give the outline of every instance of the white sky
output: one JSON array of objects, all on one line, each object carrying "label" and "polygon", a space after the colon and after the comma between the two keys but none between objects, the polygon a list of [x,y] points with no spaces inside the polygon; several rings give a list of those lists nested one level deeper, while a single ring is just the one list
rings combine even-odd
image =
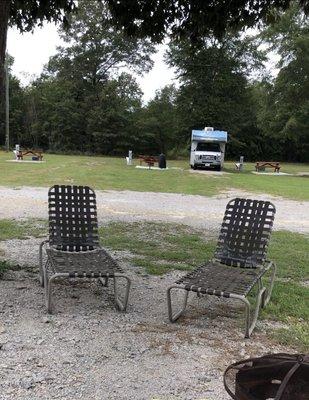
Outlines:
[{"label": "white sky", "polygon": [[[14,57],[13,74],[19,77],[23,84],[27,84],[41,73],[44,65],[48,62],[50,56],[56,54],[56,47],[62,44],[57,31],[57,27],[53,24],[46,23],[43,28],[36,28],[34,33],[27,33],[21,34],[15,29],[9,29],[8,38],[7,49],[10,55]],[[158,47],[158,52],[152,57],[155,63],[153,69],[142,77],[137,76],[137,80],[144,94],[143,100],[147,101],[153,97],[156,90],[170,83],[175,83],[173,70],[168,67],[163,61],[164,47],[162,45]]]}]

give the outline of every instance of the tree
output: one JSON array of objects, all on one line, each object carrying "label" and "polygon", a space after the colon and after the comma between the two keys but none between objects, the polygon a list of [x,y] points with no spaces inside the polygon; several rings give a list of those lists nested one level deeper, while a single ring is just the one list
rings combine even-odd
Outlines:
[{"label": "tree", "polygon": [[[41,78],[36,84],[36,89],[31,91],[32,96],[35,100],[36,108],[44,117],[28,125],[35,138],[38,125],[48,141],[44,140],[43,145],[48,146],[56,151],[65,150],[101,152],[107,154],[116,153],[127,148],[128,144],[132,142],[130,135],[135,135],[132,128],[134,110],[140,107],[141,92],[132,76],[123,71],[129,69],[139,73],[149,70],[153,63],[150,57],[155,48],[148,39],[125,38],[124,34],[112,26],[106,19],[102,19],[106,12],[104,5],[94,0],[90,1],[80,0],[78,12],[70,18],[69,28],[61,30],[61,34],[67,42],[67,46],[58,49],[58,54],[50,59]],[[45,113],[49,107],[51,118]],[[31,112],[27,115],[36,115]]]},{"label": "tree", "polygon": [[106,16],[107,11],[104,4],[94,0],[80,0],[78,4],[79,5],[78,12],[70,17],[68,27],[61,30],[61,37],[67,42],[67,46],[58,48],[58,54],[51,59],[46,70],[47,73],[81,82],[83,81],[93,86],[106,81],[111,74],[119,71],[126,67],[138,73],[143,73],[149,71],[154,63],[149,56],[155,51],[154,47],[148,39],[126,38],[123,33],[111,25]]},{"label": "tree", "polygon": [[110,80],[102,87],[96,103],[89,112],[87,119],[86,136],[91,144],[90,151],[97,153],[114,155],[127,153],[129,149],[136,148],[139,139],[137,129],[136,120],[136,116],[141,107],[141,92],[134,78],[128,74],[123,73],[116,79]]},{"label": "tree", "polygon": [[181,83],[176,103],[179,128],[179,139],[184,144],[189,142],[191,129],[200,129],[206,126],[212,126],[229,132],[230,142],[228,148],[229,156],[239,156],[241,153],[247,157],[251,157],[255,153],[257,129],[249,85],[248,76],[251,71],[260,67],[263,60],[263,54],[257,50],[257,44],[252,40],[238,37],[226,36],[222,42],[211,37],[205,38],[203,47],[191,48],[189,41],[174,42],[170,47],[168,55],[168,62],[176,69]]},{"label": "tree", "polygon": [[83,152],[106,154],[120,154],[135,146],[138,141],[136,121],[136,115],[141,107],[141,92],[135,80],[129,74],[123,73],[117,77],[97,86],[96,91],[83,93],[83,89],[73,81],[55,77],[40,77],[26,92],[25,126],[22,144],[36,145],[55,152]]},{"label": "tree", "polygon": [[[79,0],[79,11],[70,16],[69,26],[59,31],[68,44],[62,48],[58,48],[58,54],[51,58],[41,77],[25,90],[25,103],[24,120],[25,126],[22,144],[32,146],[36,145],[56,151],[90,151],[112,153],[111,142],[117,151],[117,145],[125,147],[125,142],[133,131],[131,127],[133,110],[140,105],[141,93],[132,77],[124,71],[125,67],[138,73],[149,70],[153,63],[150,57],[155,48],[148,39],[125,38],[123,33],[112,26],[106,18],[106,10],[103,3],[93,0]],[[119,140],[116,146],[116,140],[108,140],[111,131]],[[104,128],[103,120],[108,124]]]},{"label": "tree", "polygon": [[10,0],[4,0],[0,2],[0,144],[4,142],[5,134],[5,75],[4,66],[5,62],[5,58],[7,35],[7,29],[9,16],[10,6]]},{"label": "tree", "polygon": [[44,20],[57,22],[59,21],[66,22],[66,14],[74,10],[76,6],[76,1],[72,0],[52,0],[48,1],[44,0],[1,0],[0,3],[0,145],[4,138],[4,81],[4,69],[6,46],[8,25],[15,26],[21,31],[31,31],[36,24],[41,25]]},{"label": "tree", "polygon": [[18,79],[10,74],[10,94],[9,98],[10,102],[10,140],[11,144],[15,144],[20,143],[21,138],[24,136],[25,109],[25,93]]},{"label": "tree", "polygon": [[25,112],[24,103],[25,98],[24,91],[20,83],[19,79],[12,75],[12,71],[11,71],[14,61],[13,57],[8,54],[7,58],[9,81],[9,87],[10,89],[9,94],[10,114],[9,112],[10,135],[10,143],[18,143],[18,138],[23,134],[24,118],[24,110]]},{"label": "tree", "polygon": [[169,151],[176,147],[178,142],[177,137],[177,120],[175,104],[177,92],[173,85],[169,85],[157,91],[153,100],[151,100],[140,115],[139,118],[139,125],[141,138],[140,142],[141,150],[157,153],[161,152],[166,153],[169,149]]},{"label": "tree", "polygon": [[262,37],[269,43],[271,49],[277,51],[281,58],[278,64],[280,71],[272,84],[264,87],[266,92],[265,101],[265,106],[260,109],[258,117],[259,125],[264,137],[276,151],[277,158],[293,161],[309,161],[309,21],[295,4],[291,9],[284,14],[280,21],[272,25],[262,33]]},{"label": "tree", "polygon": [[[215,1],[203,0],[159,0],[155,1],[145,0],[106,0],[108,4],[114,23],[118,26],[123,27],[129,36],[149,36],[160,43],[166,34],[171,34],[175,37],[185,37],[195,41],[212,33],[217,37],[222,37],[226,32],[231,30],[236,31],[245,28],[254,26],[263,21],[270,21],[275,17],[274,10],[282,11],[287,10],[293,0],[271,0],[267,1],[259,0],[255,1],[247,0],[236,0],[232,1],[228,0]],[[309,12],[309,5],[307,0],[297,0],[305,12]]]}]

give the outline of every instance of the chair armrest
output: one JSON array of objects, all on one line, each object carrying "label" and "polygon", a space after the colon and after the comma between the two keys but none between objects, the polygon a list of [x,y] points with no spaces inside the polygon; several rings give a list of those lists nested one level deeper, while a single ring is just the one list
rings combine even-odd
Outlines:
[{"label": "chair armrest", "polygon": [[260,265],[262,266],[268,270],[273,266],[275,265],[275,262],[270,260],[265,260],[263,264]]}]

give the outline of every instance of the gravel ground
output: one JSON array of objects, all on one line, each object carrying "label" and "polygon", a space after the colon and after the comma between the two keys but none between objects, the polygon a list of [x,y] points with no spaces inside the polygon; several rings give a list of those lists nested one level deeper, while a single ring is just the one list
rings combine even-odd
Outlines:
[{"label": "gravel ground", "polygon": [[[260,321],[250,341],[243,338],[243,310],[236,305],[228,307],[225,301],[213,298],[203,299],[191,298],[186,315],[175,324],[168,323],[166,312],[166,288],[183,273],[173,272],[162,277],[149,276],[129,263],[127,254],[119,252],[113,254],[133,281],[127,314],[114,310],[112,288],[104,289],[99,287],[96,282],[61,282],[55,286],[55,314],[47,316],[44,304],[44,290],[39,286],[37,276],[37,260],[39,239],[1,241],[0,251],[4,252],[4,258],[19,266],[15,271],[7,271],[0,283],[0,399],[29,400],[49,399],[154,400],[228,400],[222,381],[222,374],[227,365],[238,359],[264,354],[270,351],[289,351],[273,343],[269,337],[269,323]],[[228,200],[237,194],[231,191],[215,198],[169,194],[105,191],[97,191],[100,221],[121,220],[130,221],[143,220],[176,222],[210,230],[217,229],[225,206]],[[47,190],[42,188],[26,188],[16,189],[0,188],[0,218],[47,218]],[[309,231],[308,203],[278,199],[273,199],[278,209],[276,228],[304,232]]]},{"label": "gravel ground", "polygon": [[[116,220],[123,221],[136,221],[140,220],[153,221],[175,222],[185,224],[193,227],[214,230],[218,229],[227,202],[237,196],[261,199],[267,199],[275,203],[277,210],[275,222],[275,230],[285,229],[295,232],[309,233],[309,202],[289,200],[264,194],[260,195],[233,190],[229,190],[215,197],[210,197],[176,194],[125,191],[97,191],[99,221],[106,221]],[[0,218],[47,218],[47,189],[26,187],[15,189],[0,187]]]},{"label": "gravel ground", "polygon": [[182,273],[174,272],[163,277],[148,276],[122,259],[129,254],[112,253],[133,281],[127,314],[114,310],[112,288],[100,288],[96,282],[60,282],[55,287],[55,312],[51,317],[46,314],[44,303],[44,290],[38,285],[37,272],[37,259],[38,239],[14,240],[1,243],[1,249],[7,252],[6,258],[22,266],[19,270],[6,272],[0,284],[0,399],[29,400],[55,399],[146,400],[228,400],[222,381],[222,374],[227,365],[235,360],[274,351],[284,350],[271,342],[267,334],[267,324],[261,321],[250,340],[243,338],[243,315],[240,306],[228,307],[224,301],[216,299],[199,299],[192,297],[186,315],[174,325],[168,322],[166,312],[166,288]]}]

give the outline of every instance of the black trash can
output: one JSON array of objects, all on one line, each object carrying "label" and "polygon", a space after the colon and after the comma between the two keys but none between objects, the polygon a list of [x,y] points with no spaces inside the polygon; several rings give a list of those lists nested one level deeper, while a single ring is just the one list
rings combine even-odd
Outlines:
[{"label": "black trash can", "polygon": [[162,152],[159,156],[159,160],[158,164],[160,169],[165,169],[166,167],[166,158],[164,154]]}]

